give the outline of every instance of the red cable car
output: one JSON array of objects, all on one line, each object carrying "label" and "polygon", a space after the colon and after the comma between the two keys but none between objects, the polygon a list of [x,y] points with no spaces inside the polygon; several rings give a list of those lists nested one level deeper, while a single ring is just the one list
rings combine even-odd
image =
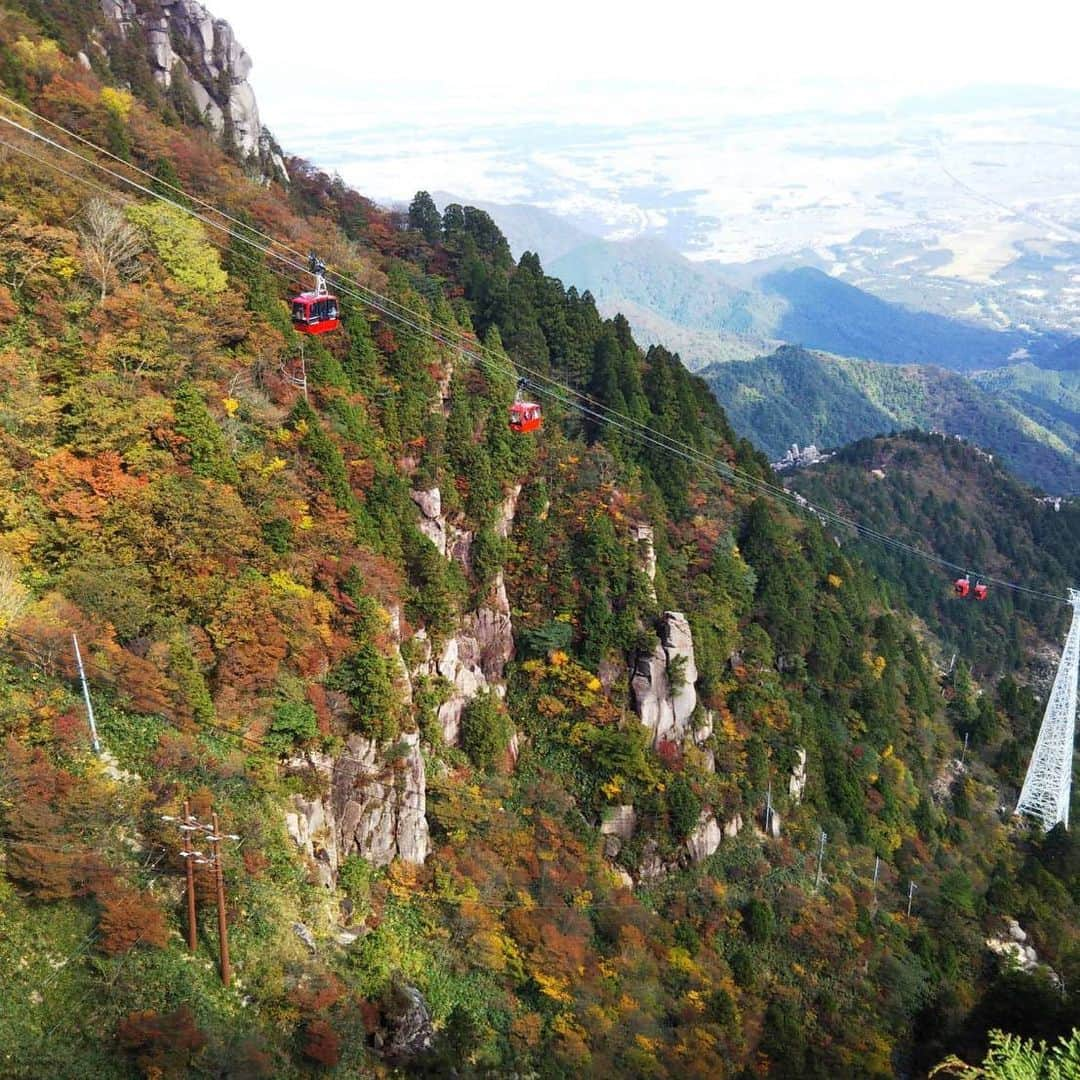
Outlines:
[{"label": "red cable car", "polygon": [[335,330],[340,326],[338,298],[328,292],[325,280],[325,264],[313,254],[309,256],[309,267],[315,279],[314,291],[301,293],[291,299],[292,322],[294,329],[300,333],[311,335],[321,334]]},{"label": "red cable car", "polygon": [[986,599],[988,591],[988,586],[978,581],[974,587],[973,593],[975,601],[982,601]]},{"label": "red cable car", "polygon": [[524,401],[516,401],[510,406],[509,425],[510,429],[516,433],[524,433],[537,430],[542,426],[542,418],[541,407],[536,403]]},{"label": "red cable car", "polygon": [[516,433],[526,433],[540,429],[542,425],[542,413],[541,406],[535,402],[524,400],[524,392],[527,386],[527,379],[521,378],[518,383],[517,392],[509,413],[509,428]]},{"label": "red cable car", "polygon": [[971,587],[970,578],[967,576],[957,579],[954,583],[954,591],[956,596],[963,598],[968,596]]}]

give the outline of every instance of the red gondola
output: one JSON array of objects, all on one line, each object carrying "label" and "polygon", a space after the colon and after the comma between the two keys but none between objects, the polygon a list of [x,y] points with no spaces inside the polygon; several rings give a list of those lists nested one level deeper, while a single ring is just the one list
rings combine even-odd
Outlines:
[{"label": "red gondola", "polygon": [[542,415],[540,406],[536,403],[524,401],[516,401],[511,405],[509,419],[509,428],[516,433],[524,433],[537,430],[542,426]]},{"label": "red gondola", "polygon": [[313,291],[301,293],[291,299],[292,323],[297,332],[310,335],[320,334],[336,330],[340,325],[339,307],[338,298],[328,292],[325,280],[325,264],[313,254],[309,258],[309,267],[315,278],[315,287]]},{"label": "red gondola", "polygon": [[981,601],[986,599],[988,591],[988,586],[980,582],[978,582],[974,587],[973,593],[975,601]]},{"label": "red gondola", "polygon": [[516,433],[525,433],[537,430],[542,426],[542,411],[539,404],[524,399],[524,393],[529,381],[522,377],[518,382],[517,390],[514,401],[510,408],[509,419],[509,428]]},{"label": "red gondola", "polygon": [[968,596],[971,586],[970,579],[966,576],[958,579],[954,582],[954,591],[956,596],[963,598]]}]

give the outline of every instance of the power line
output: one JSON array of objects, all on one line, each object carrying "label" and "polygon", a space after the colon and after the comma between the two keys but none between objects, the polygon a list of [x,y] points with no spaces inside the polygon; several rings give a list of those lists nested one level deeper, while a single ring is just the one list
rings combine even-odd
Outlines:
[{"label": "power line", "polygon": [[[457,340],[449,340],[431,326],[430,320],[393,300],[357,284],[347,284],[345,280],[327,276],[335,289],[448,347],[454,348],[481,366],[511,376],[522,370],[530,375],[530,387],[598,421],[614,427],[636,439],[714,471],[724,479],[738,483],[816,515],[825,522],[852,529],[861,536],[953,571],[966,572],[967,564],[954,563],[820,506],[728,464],[721,464],[690,445],[659,432],[526,365],[511,360],[512,368],[502,366],[503,362],[483,346],[463,347],[464,331],[451,331]],[[169,182],[164,185],[189,200],[196,201],[218,215],[266,241],[265,246],[168,197],[2,115],[1,121],[156,199],[166,203],[303,274],[308,268],[273,249],[275,245],[295,254],[300,253]],[[998,587],[1065,604],[1065,598],[982,573],[981,579]],[[116,155],[0,94],[0,99],[6,100],[55,128],[116,161]],[[164,183],[137,166],[129,166],[158,183]]]}]

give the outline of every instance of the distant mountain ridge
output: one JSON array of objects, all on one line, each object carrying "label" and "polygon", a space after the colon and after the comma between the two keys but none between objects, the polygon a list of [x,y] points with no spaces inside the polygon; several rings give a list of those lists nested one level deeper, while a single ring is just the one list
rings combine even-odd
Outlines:
[{"label": "distant mountain ridge", "polygon": [[[1062,597],[1080,574],[1080,552],[1074,540],[1080,527],[1080,502],[1044,500],[976,447],[955,439],[908,431],[894,436],[862,439],[843,448],[826,463],[799,470],[787,478],[787,485],[816,503],[953,563],[971,560],[971,569]],[[1045,676],[1052,674],[1065,626],[1065,606],[1047,602],[1044,598],[993,586],[986,605],[957,601],[952,594],[950,570],[852,537],[861,554],[938,633],[943,644],[982,670],[998,671],[1028,653],[1039,653],[1051,660]],[[1026,748],[1013,748],[1019,769]]]},{"label": "distant mountain ridge", "polygon": [[547,272],[580,290],[589,290],[605,311],[636,312],[631,325],[643,327],[645,337],[661,328],[668,343],[674,326],[685,344],[681,359],[694,371],[716,361],[745,358],[760,352],[762,343],[786,342],[841,355],[898,364],[934,364],[951,370],[969,372],[1028,360],[1040,367],[1071,370],[1080,368],[1080,342],[1062,333],[994,329],[980,324],[923,311],[881,299],[814,266],[778,267],[774,261],[746,269],[690,260],[654,236],[614,241],[593,237],[550,211],[523,205],[501,205],[481,201],[475,204],[492,215],[504,230],[515,254],[529,249],[539,254]]},{"label": "distant mountain ridge", "polygon": [[[895,366],[823,355],[788,345],[769,355],[745,363],[712,365],[700,372],[728,414],[735,429],[759,444],[776,459],[794,442],[832,447],[865,437],[916,427],[960,435],[996,454],[1019,476],[1055,494],[1080,492],[1080,444],[1074,429],[1068,439],[1068,425],[1048,426],[1039,421],[1047,410],[1033,406],[1028,412],[1018,389],[1003,400],[961,375],[931,366]],[[1003,385],[1018,386],[1023,378],[1043,377],[1050,386],[1059,372],[1043,372],[1029,364],[1020,369],[1009,368],[993,373]]]}]

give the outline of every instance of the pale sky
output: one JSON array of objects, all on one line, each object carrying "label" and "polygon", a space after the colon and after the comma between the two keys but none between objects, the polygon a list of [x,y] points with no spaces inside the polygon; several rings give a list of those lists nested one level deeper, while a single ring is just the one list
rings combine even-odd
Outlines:
[{"label": "pale sky", "polygon": [[[481,122],[544,114],[606,123],[642,114],[694,113],[702,90],[715,102],[717,90],[736,91],[747,109],[801,101],[841,108],[971,83],[1036,84],[1080,89],[1076,44],[1080,34],[1080,5],[1066,0],[756,0],[706,4],[703,0],[622,0],[618,3],[558,0],[526,5],[509,0],[304,5],[282,0],[207,0],[212,14],[227,19],[255,62],[251,77],[265,123],[281,137],[298,130],[312,109],[324,108],[337,125],[351,117],[363,128],[378,122],[431,124],[443,117],[471,115]],[[627,99],[624,88],[634,82],[650,85],[650,93]]]}]

